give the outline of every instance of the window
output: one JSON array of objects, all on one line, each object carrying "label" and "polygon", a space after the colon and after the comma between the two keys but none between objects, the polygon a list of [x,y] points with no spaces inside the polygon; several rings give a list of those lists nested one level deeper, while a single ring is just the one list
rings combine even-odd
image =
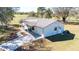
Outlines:
[{"label": "window", "polygon": [[34,30],[34,26],[33,25],[32,30]]},{"label": "window", "polygon": [[54,30],[57,31],[57,27],[55,27]]}]

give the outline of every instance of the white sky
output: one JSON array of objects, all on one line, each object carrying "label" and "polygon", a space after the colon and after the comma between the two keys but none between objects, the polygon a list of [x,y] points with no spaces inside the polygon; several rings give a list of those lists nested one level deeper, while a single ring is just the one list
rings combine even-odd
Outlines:
[{"label": "white sky", "polygon": [[17,11],[22,12],[28,12],[32,11],[36,12],[37,11],[37,7],[19,7],[21,8]]},{"label": "white sky", "polygon": [[[0,0],[1,4],[0,2],[0,7],[21,7],[21,9],[19,11],[23,12],[22,11],[26,12],[24,11],[28,12],[34,10],[32,11],[36,11],[37,7],[66,7],[64,6],[69,7],[79,7],[79,0],[74,1],[76,0]],[[72,2],[72,3],[71,4],[71,2]]]}]

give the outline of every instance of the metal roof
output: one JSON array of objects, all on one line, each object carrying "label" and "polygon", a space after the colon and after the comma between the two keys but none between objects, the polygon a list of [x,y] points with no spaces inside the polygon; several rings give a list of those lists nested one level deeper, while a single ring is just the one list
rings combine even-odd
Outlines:
[{"label": "metal roof", "polygon": [[35,26],[43,28],[51,24],[56,21],[58,20],[49,19],[43,18],[26,18],[28,19],[24,20],[25,23],[30,26]]}]

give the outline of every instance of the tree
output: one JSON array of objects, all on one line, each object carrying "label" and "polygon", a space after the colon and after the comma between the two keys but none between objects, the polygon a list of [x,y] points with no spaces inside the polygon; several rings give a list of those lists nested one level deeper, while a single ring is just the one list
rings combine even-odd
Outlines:
[{"label": "tree", "polygon": [[79,7],[75,7],[72,9],[71,10],[69,14],[71,16],[78,18],[79,16]]},{"label": "tree", "polygon": [[30,11],[32,12],[29,12],[29,16],[32,17],[36,17],[36,13],[34,11]]},{"label": "tree", "polygon": [[56,16],[62,17],[63,22],[66,22],[66,19],[69,15],[69,13],[72,8],[73,7],[58,7],[56,8],[57,7],[53,8],[53,11]]},{"label": "tree", "polygon": [[45,14],[45,9],[46,11],[45,7],[38,7],[37,10],[37,16],[43,18],[44,12]]},{"label": "tree", "polygon": [[52,18],[52,14],[53,14],[52,10],[49,8],[47,9],[46,10],[44,16],[46,18]]},{"label": "tree", "polygon": [[17,9],[16,8],[18,7],[0,7],[0,21],[2,25],[5,24],[5,25],[8,24],[12,19],[13,21],[14,14]]}]

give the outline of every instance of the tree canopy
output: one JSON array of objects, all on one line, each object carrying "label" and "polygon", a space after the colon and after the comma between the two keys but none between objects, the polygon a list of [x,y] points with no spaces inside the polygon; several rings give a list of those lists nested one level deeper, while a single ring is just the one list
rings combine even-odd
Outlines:
[{"label": "tree canopy", "polygon": [[73,7],[55,7],[54,6],[53,11],[56,16],[62,17],[62,19],[65,23],[66,18],[69,16],[69,13],[72,8]]},{"label": "tree canopy", "polygon": [[49,8],[47,8],[44,15],[45,18],[52,18],[52,14],[53,14],[52,10]]},{"label": "tree canopy", "polygon": [[17,9],[17,7],[0,7],[0,23],[3,24],[8,24],[12,19],[13,21],[14,14]]},{"label": "tree canopy", "polygon": [[[37,16],[35,17],[46,18],[52,18],[53,17],[62,18],[62,21],[65,22],[69,19],[66,18],[71,17],[73,17],[77,19],[79,19],[79,7],[48,7],[50,8],[44,7],[38,7],[37,10],[37,12],[30,12],[29,15],[33,17]],[[67,20],[66,21],[66,19],[67,19]]]},{"label": "tree canopy", "polygon": [[45,7],[38,7],[37,10],[37,16],[43,18],[43,16],[46,10]]}]

